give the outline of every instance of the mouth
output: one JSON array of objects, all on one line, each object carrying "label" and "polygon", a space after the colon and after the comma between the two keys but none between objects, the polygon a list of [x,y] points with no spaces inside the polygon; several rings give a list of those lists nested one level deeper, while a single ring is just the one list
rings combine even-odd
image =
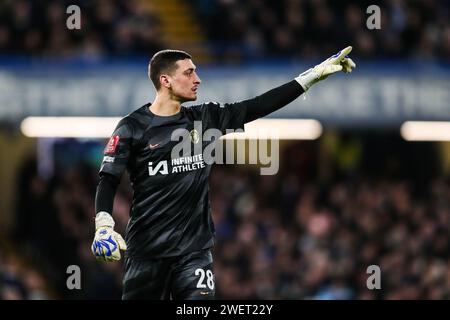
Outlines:
[{"label": "mouth", "polygon": [[198,87],[193,87],[191,90],[195,93],[197,93]]}]

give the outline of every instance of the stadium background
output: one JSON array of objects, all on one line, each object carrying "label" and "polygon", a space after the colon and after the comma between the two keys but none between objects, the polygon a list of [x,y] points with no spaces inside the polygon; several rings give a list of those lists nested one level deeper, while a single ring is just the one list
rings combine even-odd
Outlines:
[{"label": "stadium background", "polygon": [[[447,136],[431,141],[407,141],[400,131],[403,122],[409,120],[450,120],[450,1],[359,1],[290,0],[276,1],[251,0],[243,2],[234,0],[32,1],[1,0],[0,10],[0,299],[119,299],[121,291],[122,263],[97,263],[89,250],[94,232],[94,195],[105,138],[38,138],[24,136],[20,121],[29,116],[122,116],[153,98],[153,88],[145,76],[148,58],[161,48],[177,48],[191,51],[203,82],[198,101],[234,101],[261,93],[294,77],[307,68],[350,44],[354,47],[352,56],[359,66],[350,76],[338,75],[311,89],[305,100],[300,98],[270,118],[311,118],[319,120],[324,128],[321,136],[314,140],[284,140],[280,142],[280,171],[275,176],[260,176],[257,166],[233,165],[216,165],[211,176],[211,200],[218,242],[214,250],[217,298],[253,299],[450,299],[450,186],[449,182],[450,150]],[[114,211],[118,231],[122,234],[127,220],[131,195],[125,175],[115,200]],[[66,285],[66,267],[79,264],[82,272],[81,290],[67,290]],[[368,290],[366,268],[373,263],[381,268],[382,290]],[[366,7],[375,3],[381,7],[381,30],[368,30]],[[66,7],[74,3],[81,8],[81,30],[68,30]]]}]

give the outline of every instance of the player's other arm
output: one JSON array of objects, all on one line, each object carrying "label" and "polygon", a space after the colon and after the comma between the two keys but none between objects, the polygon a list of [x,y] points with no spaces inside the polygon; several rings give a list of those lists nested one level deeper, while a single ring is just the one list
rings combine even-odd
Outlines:
[{"label": "player's other arm", "polygon": [[121,257],[120,250],[126,250],[126,244],[121,235],[114,230],[115,223],[113,218],[110,213],[112,212],[114,199],[117,188],[119,184],[120,180],[111,174],[105,173],[100,175],[100,180],[97,188],[95,200],[96,215],[95,220],[95,236],[92,245],[92,251],[98,260],[111,261],[120,260]]},{"label": "player's other arm", "polygon": [[246,123],[265,116],[285,106],[294,100],[316,83],[325,79],[332,74],[341,71],[348,73],[357,65],[347,56],[351,51],[353,47],[349,46],[314,67],[307,70],[291,81],[252,99],[233,104],[238,107],[243,107],[246,113],[244,119],[244,123]]},{"label": "player's other arm", "polygon": [[121,235],[114,230],[115,222],[111,215],[113,208],[114,197],[122,175],[127,165],[130,153],[132,136],[132,129],[126,120],[122,120],[117,126],[104,151],[104,156],[99,175],[100,179],[97,187],[95,201],[96,214],[95,221],[95,235],[91,250],[98,260],[109,261],[121,260],[120,250],[126,250],[126,245],[124,240]]}]

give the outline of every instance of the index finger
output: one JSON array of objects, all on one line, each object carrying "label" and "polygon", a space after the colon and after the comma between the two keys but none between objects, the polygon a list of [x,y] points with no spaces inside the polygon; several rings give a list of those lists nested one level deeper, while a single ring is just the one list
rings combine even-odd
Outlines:
[{"label": "index finger", "polygon": [[346,56],[352,51],[352,46],[347,46],[347,47],[340,51],[340,53],[337,59],[340,61],[341,60]]},{"label": "index finger", "polygon": [[340,62],[343,58],[351,52],[352,48],[352,46],[348,46],[331,57],[328,59],[331,59],[331,63],[335,64]]}]

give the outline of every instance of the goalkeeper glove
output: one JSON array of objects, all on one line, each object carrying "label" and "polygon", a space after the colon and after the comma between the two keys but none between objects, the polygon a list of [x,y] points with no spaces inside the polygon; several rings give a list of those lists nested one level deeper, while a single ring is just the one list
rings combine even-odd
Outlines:
[{"label": "goalkeeper glove", "polygon": [[352,59],[346,56],[351,52],[352,48],[353,47],[349,46],[345,48],[313,68],[308,69],[297,77],[295,79],[303,88],[305,92],[314,84],[320,81],[326,79],[330,75],[339,71],[343,71],[349,74],[356,65]]},{"label": "goalkeeper glove", "polygon": [[124,240],[120,234],[114,231],[115,222],[109,213],[102,211],[96,215],[95,221],[95,225],[96,231],[94,240],[91,247],[92,252],[96,256],[97,260],[108,261],[113,261],[120,260],[121,256],[120,250],[126,250],[126,244]]}]

